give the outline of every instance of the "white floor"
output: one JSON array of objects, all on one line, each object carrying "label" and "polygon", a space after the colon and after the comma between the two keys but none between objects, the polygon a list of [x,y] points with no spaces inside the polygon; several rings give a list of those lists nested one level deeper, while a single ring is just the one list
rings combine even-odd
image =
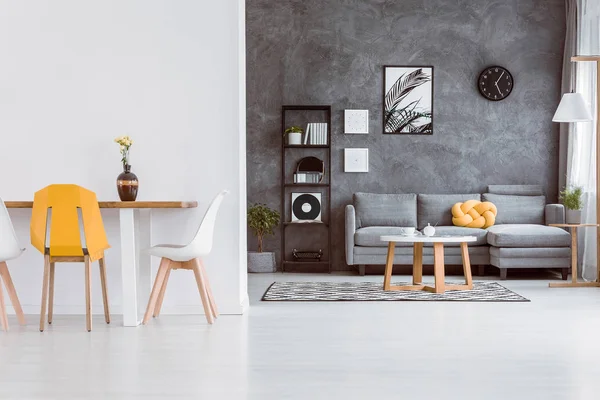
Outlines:
[{"label": "white floor", "polygon": [[250,276],[251,311],[244,317],[223,316],[210,328],[201,316],[163,316],[142,328],[122,328],[118,318],[108,327],[96,315],[92,334],[84,331],[84,317],[56,317],[53,326],[42,334],[36,329],[37,316],[29,316],[27,328],[19,328],[14,318],[10,319],[12,330],[7,333],[0,332],[0,399],[303,399],[453,399],[470,400],[567,399],[571,400],[600,399],[600,289],[547,289],[547,280],[509,280],[500,283],[532,300],[528,303],[356,302],[325,303],[260,302],[263,291],[275,280],[382,280],[381,276],[350,276],[319,274],[262,274]]}]

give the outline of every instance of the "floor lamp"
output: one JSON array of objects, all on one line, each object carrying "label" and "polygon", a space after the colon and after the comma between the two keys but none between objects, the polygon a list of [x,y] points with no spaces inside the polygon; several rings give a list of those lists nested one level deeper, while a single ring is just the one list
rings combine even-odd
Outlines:
[{"label": "floor lamp", "polygon": [[[566,123],[585,122],[593,121],[593,118],[588,108],[582,95],[578,93],[567,93],[564,94],[553,118],[553,122],[562,122]],[[595,62],[597,66],[596,79],[597,88],[596,93],[597,98],[596,105],[598,109],[596,121],[596,221],[600,224],[600,139],[599,141],[600,128],[600,56],[575,56],[571,58],[571,62]],[[600,226],[597,226],[597,275],[596,280],[592,282],[580,282],[572,284],[563,284],[562,287],[572,286],[573,287],[600,287],[600,244],[598,241],[600,238]]]}]

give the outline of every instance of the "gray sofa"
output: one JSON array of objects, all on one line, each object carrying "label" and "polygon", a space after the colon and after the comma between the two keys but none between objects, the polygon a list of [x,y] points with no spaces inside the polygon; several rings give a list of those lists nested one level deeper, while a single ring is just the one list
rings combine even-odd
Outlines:
[{"label": "gray sofa", "polygon": [[[552,223],[564,223],[564,207],[559,204],[546,204],[541,187],[536,185],[490,185],[486,194],[389,194],[355,193],[352,205],[347,205],[345,212],[346,264],[358,266],[360,274],[364,275],[366,265],[385,265],[388,244],[379,239],[381,235],[399,233],[401,227],[413,226],[420,230],[429,224],[436,226],[436,235],[472,235],[477,237],[477,241],[469,245],[471,264],[477,266],[491,265],[499,268],[501,278],[505,279],[509,268],[561,268],[563,279],[567,279],[570,265],[570,234],[561,228],[546,226]],[[458,202],[463,202],[470,199],[493,202],[498,210],[495,225],[485,229],[465,228],[452,225],[451,207]],[[394,264],[412,265],[413,250],[411,243],[396,243]],[[445,264],[450,265],[462,265],[460,246],[456,245],[445,245]],[[423,251],[423,264],[433,264],[433,248],[431,244],[426,244]]]}]

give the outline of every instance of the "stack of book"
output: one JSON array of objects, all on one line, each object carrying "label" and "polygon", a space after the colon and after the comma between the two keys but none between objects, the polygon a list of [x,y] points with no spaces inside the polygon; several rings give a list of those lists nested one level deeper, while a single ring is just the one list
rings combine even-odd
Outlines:
[{"label": "stack of book", "polygon": [[294,183],[320,183],[322,179],[322,173],[318,172],[300,172],[294,174]]},{"label": "stack of book", "polygon": [[307,127],[306,132],[304,138],[304,144],[319,145],[327,145],[328,131],[328,123],[309,123]]}]

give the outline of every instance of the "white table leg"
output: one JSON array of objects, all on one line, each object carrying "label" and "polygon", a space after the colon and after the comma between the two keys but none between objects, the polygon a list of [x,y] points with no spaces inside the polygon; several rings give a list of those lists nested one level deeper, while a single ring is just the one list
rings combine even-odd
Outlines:
[{"label": "white table leg", "polygon": [[134,209],[119,209],[121,245],[121,263],[122,285],[122,304],[123,322],[124,326],[136,326],[139,324],[138,313],[136,259],[137,257],[135,234]]},{"label": "white table leg", "polygon": [[151,246],[151,209],[136,209],[136,236],[137,274],[137,301],[139,305],[139,309],[137,314],[138,322],[141,322],[145,308],[150,296],[152,285],[151,267],[152,257],[143,251]]}]

